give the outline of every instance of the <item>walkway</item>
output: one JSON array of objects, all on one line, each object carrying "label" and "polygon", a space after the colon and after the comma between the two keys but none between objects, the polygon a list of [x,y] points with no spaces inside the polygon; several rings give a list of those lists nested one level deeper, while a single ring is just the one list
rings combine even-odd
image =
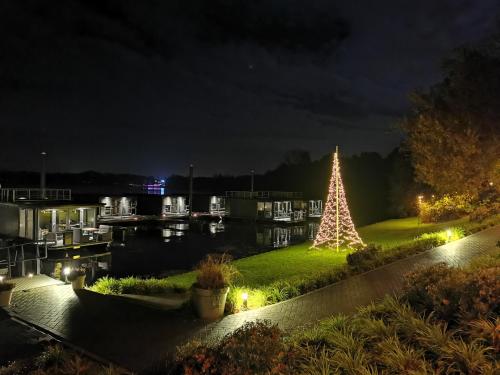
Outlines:
[{"label": "walkway", "polygon": [[134,370],[147,368],[161,357],[173,352],[176,346],[194,337],[215,340],[241,326],[244,322],[259,319],[267,319],[286,330],[310,323],[336,313],[352,313],[360,306],[367,304],[399,289],[403,275],[417,267],[443,262],[458,266],[465,265],[478,256],[499,252],[496,244],[500,237],[500,225],[460,240],[351,278],[299,297],[272,306],[228,316],[216,323],[206,324],[196,319],[189,311],[162,311],[131,304],[118,298],[100,295],[86,291],[75,294],[69,285],[48,286],[15,293],[11,313],[75,344],[89,351]]}]

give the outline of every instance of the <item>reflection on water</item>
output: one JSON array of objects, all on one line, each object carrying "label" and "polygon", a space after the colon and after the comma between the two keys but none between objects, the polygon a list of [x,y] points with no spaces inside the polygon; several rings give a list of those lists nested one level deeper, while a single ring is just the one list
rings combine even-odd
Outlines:
[{"label": "reflection on water", "polygon": [[265,224],[233,221],[209,221],[199,220],[190,222],[184,221],[161,223],[155,223],[131,227],[114,228],[114,235],[115,241],[110,247],[113,257],[113,266],[110,273],[115,276],[138,275],[149,275],[160,276],[191,269],[209,253],[228,253],[234,258],[239,258],[306,241],[314,238],[319,226],[318,222],[309,222],[293,225],[266,223]]}]

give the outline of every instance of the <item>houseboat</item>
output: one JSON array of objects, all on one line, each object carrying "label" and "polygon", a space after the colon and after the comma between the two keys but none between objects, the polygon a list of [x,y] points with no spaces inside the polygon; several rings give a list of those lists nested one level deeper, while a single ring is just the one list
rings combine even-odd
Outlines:
[{"label": "houseboat", "polygon": [[209,214],[212,216],[225,216],[226,212],[226,200],[224,196],[220,196],[214,195],[209,197]]},{"label": "houseboat", "polygon": [[12,238],[18,238],[35,242],[42,241],[46,242],[49,249],[73,249],[85,246],[108,245],[112,240],[112,232],[108,226],[101,226],[96,229],[97,213],[102,206],[98,204],[84,204],[72,201],[71,190],[63,189],[2,188],[0,199],[0,234]]},{"label": "houseboat", "polygon": [[162,215],[165,217],[184,217],[189,215],[189,206],[187,203],[187,197],[183,196],[172,195],[168,195],[163,197],[162,204]]},{"label": "houseboat", "polygon": [[296,192],[266,191],[226,191],[226,215],[230,218],[246,219],[262,221],[285,222],[303,222],[306,218],[306,203],[302,198],[302,193]]},{"label": "houseboat", "polygon": [[137,213],[137,198],[128,196],[108,196],[104,197],[100,197],[99,200],[100,204],[99,219],[112,219],[135,216]]},{"label": "houseboat", "polygon": [[319,218],[322,216],[323,212],[323,201],[321,200],[309,200],[308,203],[308,207],[307,214],[308,218]]}]

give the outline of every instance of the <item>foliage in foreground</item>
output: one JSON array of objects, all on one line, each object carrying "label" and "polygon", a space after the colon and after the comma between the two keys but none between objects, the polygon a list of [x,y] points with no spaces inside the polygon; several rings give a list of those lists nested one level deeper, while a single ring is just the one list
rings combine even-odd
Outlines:
[{"label": "foliage in foreground", "polygon": [[[500,320],[498,316],[498,278],[492,277],[500,265],[500,258],[489,257],[483,259],[471,269],[461,270],[440,265],[407,275],[405,292],[400,297],[387,297],[384,301],[359,309],[358,313],[351,317],[341,315],[333,316],[310,328],[299,330],[287,337],[277,327],[265,322],[248,323],[213,346],[194,341],[180,349],[176,359],[168,367],[165,373],[174,374],[418,374],[496,374],[500,369],[498,362],[500,355]],[[462,297],[455,302],[445,303],[446,299],[459,295],[465,290]]]},{"label": "foliage in foreground", "polygon": [[77,375],[120,375],[131,374],[126,370],[110,366],[106,366],[91,360],[72,351],[66,349],[59,345],[51,345],[46,348],[38,357],[23,359],[15,361],[4,367],[0,367],[0,375]]}]

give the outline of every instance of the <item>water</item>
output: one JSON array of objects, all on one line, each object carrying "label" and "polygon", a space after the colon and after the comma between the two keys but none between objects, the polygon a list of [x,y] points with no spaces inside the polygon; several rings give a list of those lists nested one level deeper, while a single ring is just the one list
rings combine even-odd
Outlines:
[{"label": "water", "polygon": [[191,222],[186,221],[172,222],[157,222],[143,225],[123,227],[124,236],[115,228],[115,240],[110,248],[112,255],[112,265],[109,272],[112,276],[121,277],[132,275],[137,276],[164,276],[192,269],[201,260],[209,253],[228,253],[235,259],[303,242],[312,239],[318,230],[319,222],[308,222],[290,225],[269,223],[270,224],[233,221],[211,221],[199,220]]}]

